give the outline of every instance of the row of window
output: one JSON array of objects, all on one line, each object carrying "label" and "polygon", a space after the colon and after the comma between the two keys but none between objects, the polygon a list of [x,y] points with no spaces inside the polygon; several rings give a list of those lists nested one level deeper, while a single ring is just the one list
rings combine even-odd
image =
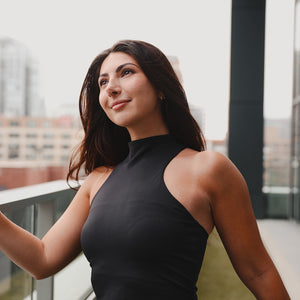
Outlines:
[{"label": "row of window", "polygon": [[[37,127],[41,127],[48,128],[52,127],[52,122],[48,121],[44,121],[42,124],[42,126],[40,126],[40,123],[31,120],[26,122],[26,127],[32,127],[30,128]],[[22,126],[24,125],[19,122],[21,121],[14,120],[12,121],[10,121],[9,124],[10,127],[17,127]],[[0,127],[4,126],[3,125],[3,122],[0,121]]]},{"label": "row of window", "polygon": [[[8,156],[9,159],[17,159],[20,157],[19,153],[12,151],[11,151]],[[28,154],[24,157],[28,160],[36,160],[41,158],[34,154]],[[54,160],[54,155],[43,155],[42,158],[44,160]],[[65,155],[63,155],[59,157],[61,162],[66,162],[69,160],[69,156]],[[0,154],[0,160],[3,159],[5,159],[5,157],[1,152]]]},{"label": "row of window", "polygon": [[[41,137],[48,139],[52,138],[51,139],[56,137],[57,135],[53,133],[46,133]],[[39,136],[38,134],[32,133],[27,133],[26,136],[26,138],[38,138]],[[10,138],[19,138],[21,135],[18,133],[11,133],[7,136]],[[68,134],[64,133],[60,135],[60,137],[65,139],[69,139],[71,138],[71,134]],[[3,136],[1,133],[0,135],[1,139]]]},{"label": "row of window", "polygon": [[[26,148],[31,149],[37,150],[42,149],[54,149],[55,147],[54,145],[50,144],[45,144],[40,147],[38,145],[34,144],[28,144],[27,143]],[[20,148],[20,145],[18,144],[9,144],[8,147],[9,149],[14,148]],[[64,144],[59,146],[62,149],[70,149],[71,147],[71,145]],[[2,146],[4,145],[0,143],[0,148],[4,147]]]}]

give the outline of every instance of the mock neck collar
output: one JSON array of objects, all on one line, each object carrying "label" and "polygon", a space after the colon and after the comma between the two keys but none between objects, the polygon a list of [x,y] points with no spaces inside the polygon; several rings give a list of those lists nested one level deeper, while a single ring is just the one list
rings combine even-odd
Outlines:
[{"label": "mock neck collar", "polygon": [[129,153],[128,156],[129,159],[132,159],[155,147],[160,145],[161,143],[165,143],[174,139],[172,137],[170,134],[163,134],[165,135],[160,135],[152,136],[135,140],[131,141],[128,142]]}]

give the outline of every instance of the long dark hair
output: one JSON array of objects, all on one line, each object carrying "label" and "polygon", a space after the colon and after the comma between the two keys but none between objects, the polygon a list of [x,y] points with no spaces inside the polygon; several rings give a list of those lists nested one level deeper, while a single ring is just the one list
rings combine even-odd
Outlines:
[{"label": "long dark hair", "polygon": [[130,137],[127,129],[114,124],[106,115],[99,103],[99,92],[98,79],[101,66],[106,57],[111,53],[116,52],[123,52],[131,56],[136,60],[146,76],[156,90],[162,92],[165,98],[163,101],[162,110],[163,117],[170,133],[174,138],[187,147],[200,151],[205,150],[205,141],[200,128],[190,112],[186,96],[183,88],[167,57],[156,47],[146,42],[133,40],[122,40],[100,54],[96,57],[89,68],[80,93],[79,104],[80,116],[84,131],[84,138],[73,154],[70,161],[67,180],[72,179],[79,180],[79,172],[83,168],[86,176],[99,166],[113,167],[124,159],[128,153],[128,141],[130,141]]}]

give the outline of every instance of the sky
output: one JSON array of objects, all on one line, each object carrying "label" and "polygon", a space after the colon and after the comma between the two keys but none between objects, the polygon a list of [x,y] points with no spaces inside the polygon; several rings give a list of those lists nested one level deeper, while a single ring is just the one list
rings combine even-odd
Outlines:
[{"label": "sky", "polygon": [[[120,39],[138,39],[153,43],[167,55],[174,55],[178,57],[183,78],[183,83],[190,104],[203,109],[205,113],[205,133],[208,138],[223,138],[227,132],[228,115],[230,64],[231,0],[189,0],[185,1],[171,0],[153,0],[149,1],[133,0],[116,0],[112,1],[92,0],[79,1],[61,0],[44,1],[38,0],[0,0],[0,35],[14,38],[26,45],[40,63],[43,81],[43,89],[47,110],[51,114],[56,113],[62,104],[77,105],[80,89],[89,65],[96,55]],[[265,117],[289,117],[291,108],[286,103],[291,102],[293,37],[293,0],[273,0],[267,2],[266,46]]]}]

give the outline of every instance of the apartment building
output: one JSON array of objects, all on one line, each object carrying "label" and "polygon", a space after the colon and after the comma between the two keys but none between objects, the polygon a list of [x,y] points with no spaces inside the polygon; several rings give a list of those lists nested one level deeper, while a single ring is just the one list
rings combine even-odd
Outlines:
[{"label": "apartment building", "polygon": [[80,141],[82,133],[78,122],[71,117],[68,116],[56,118],[38,117],[12,117],[0,116],[0,188],[5,189],[59,179],[65,178],[66,172],[68,165],[69,159],[74,148]]}]

